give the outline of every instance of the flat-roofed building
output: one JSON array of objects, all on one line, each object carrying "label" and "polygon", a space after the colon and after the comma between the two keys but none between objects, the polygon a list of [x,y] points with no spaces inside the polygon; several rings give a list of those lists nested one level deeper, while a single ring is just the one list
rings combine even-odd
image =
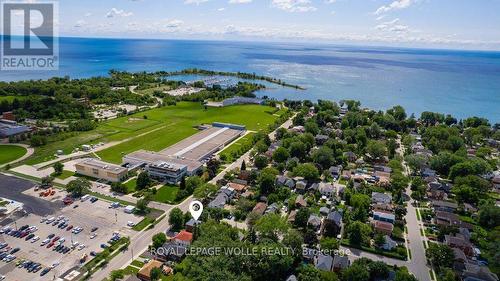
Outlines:
[{"label": "flat-roofed building", "polygon": [[89,158],[82,161],[75,165],[76,172],[79,174],[96,178],[101,179],[112,182],[118,182],[124,180],[128,172],[128,169],[117,165],[107,163],[93,158]]},{"label": "flat-roofed building", "polygon": [[31,129],[30,128],[24,125],[19,125],[17,122],[5,119],[0,119],[0,137],[7,137],[22,133],[27,132]]},{"label": "flat-roofed building", "polygon": [[203,163],[211,157],[215,153],[245,133],[245,126],[220,123],[214,123],[213,126],[209,126],[204,130],[185,139],[159,152],[141,150],[128,154],[123,157],[123,163],[128,164],[129,168],[136,167],[144,167],[152,177],[172,184],[175,184],[181,180],[183,176],[190,176],[195,174],[202,170]]}]

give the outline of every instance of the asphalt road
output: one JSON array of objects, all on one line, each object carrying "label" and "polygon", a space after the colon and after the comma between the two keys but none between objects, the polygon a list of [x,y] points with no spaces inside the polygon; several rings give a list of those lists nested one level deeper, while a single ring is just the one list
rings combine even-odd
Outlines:
[{"label": "asphalt road", "polygon": [[26,190],[34,187],[35,183],[24,179],[20,179],[12,176],[8,176],[0,173],[0,197],[2,197],[23,203],[26,211],[40,216],[44,216],[49,215],[54,213],[62,207],[62,201],[61,204],[56,203],[45,200],[21,193]]}]

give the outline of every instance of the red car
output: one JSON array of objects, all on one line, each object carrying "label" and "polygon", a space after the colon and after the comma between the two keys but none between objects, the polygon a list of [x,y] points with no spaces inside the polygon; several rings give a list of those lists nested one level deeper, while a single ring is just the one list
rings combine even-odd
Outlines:
[{"label": "red car", "polygon": [[52,242],[48,244],[46,248],[50,248],[56,243]]},{"label": "red car", "polygon": [[73,225],[71,225],[67,227],[66,230],[66,231],[70,231],[73,227]]},{"label": "red car", "polygon": [[54,237],[52,241],[53,243],[59,240],[60,238],[61,237],[57,236],[55,237]]}]

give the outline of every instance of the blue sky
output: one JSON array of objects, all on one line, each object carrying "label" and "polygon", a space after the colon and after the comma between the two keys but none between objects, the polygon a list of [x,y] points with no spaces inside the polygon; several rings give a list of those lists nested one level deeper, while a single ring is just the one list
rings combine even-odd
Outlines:
[{"label": "blue sky", "polygon": [[151,38],[172,39],[256,40],[322,42],[408,46],[421,47],[447,47],[473,49],[500,49],[500,0],[62,0],[59,4],[59,32],[61,36]]}]

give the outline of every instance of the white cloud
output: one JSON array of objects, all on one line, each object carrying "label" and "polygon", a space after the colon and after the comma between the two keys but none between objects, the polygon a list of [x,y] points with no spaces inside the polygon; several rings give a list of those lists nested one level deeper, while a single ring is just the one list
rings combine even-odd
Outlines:
[{"label": "white cloud", "polygon": [[310,0],[272,0],[271,6],[272,4],[272,6],[288,12],[308,12],[317,10],[317,8],[313,6],[312,5]]},{"label": "white cloud", "polygon": [[378,8],[375,12],[376,15],[380,15],[380,14],[388,12],[392,10],[395,10],[407,8],[416,2],[414,1],[416,0],[394,0],[393,2],[388,5],[384,5]]},{"label": "white cloud", "polygon": [[74,27],[77,28],[83,27],[83,26],[87,24],[84,20],[79,20],[75,23]]},{"label": "white cloud", "polygon": [[225,11],[225,8],[221,7],[223,8],[219,8],[216,10],[220,12]]},{"label": "white cloud", "polygon": [[210,0],[185,0],[184,3],[185,4],[194,4],[198,5],[209,1]]},{"label": "white cloud", "polygon": [[117,16],[126,17],[132,16],[134,14],[131,12],[126,12],[123,10],[121,10],[116,8],[112,8],[106,15],[107,18],[112,18]]},{"label": "white cloud", "polygon": [[251,0],[229,0],[229,2],[227,3],[234,4],[243,4],[250,3],[253,1]]},{"label": "white cloud", "polygon": [[390,21],[384,22],[380,24],[375,27],[376,29],[381,31],[388,32],[402,33],[410,31],[409,27],[406,25],[400,24],[400,19],[398,18],[395,19]]},{"label": "white cloud", "polygon": [[180,20],[174,19],[176,20],[172,20],[166,23],[165,27],[170,28],[178,28],[185,23],[181,20]]},{"label": "white cloud", "polygon": [[84,14],[85,17],[89,17],[92,16],[92,13],[88,12]]}]

